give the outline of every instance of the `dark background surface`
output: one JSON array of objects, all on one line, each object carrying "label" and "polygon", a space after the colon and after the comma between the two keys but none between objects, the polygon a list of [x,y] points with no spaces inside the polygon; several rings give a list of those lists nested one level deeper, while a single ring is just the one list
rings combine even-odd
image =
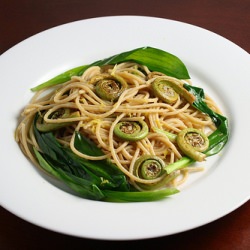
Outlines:
[{"label": "dark background surface", "polygon": [[[0,55],[19,42],[37,33],[58,25],[87,18],[116,15],[139,15],[160,17],[184,22],[196,25],[214,32],[232,41],[250,53],[250,0],[139,0],[133,0],[119,1],[109,0],[103,1],[97,0],[21,0],[0,0]],[[173,235],[151,239],[127,241],[109,241],[85,239],[64,235],[41,228],[19,218],[0,207],[0,249],[90,249],[108,248],[113,249],[126,249],[130,247],[149,249],[153,248],[158,249],[227,249],[250,249],[250,201],[229,214],[211,223],[189,231]]]}]

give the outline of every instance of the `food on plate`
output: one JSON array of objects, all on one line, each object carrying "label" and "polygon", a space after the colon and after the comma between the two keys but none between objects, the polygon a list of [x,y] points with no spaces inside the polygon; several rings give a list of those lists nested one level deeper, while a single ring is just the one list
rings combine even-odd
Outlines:
[{"label": "food on plate", "polygon": [[194,162],[204,162],[206,157],[219,153],[228,140],[228,122],[226,117],[222,115],[216,103],[200,88],[193,86],[188,72],[185,66],[179,58],[165,51],[150,47],[143,47],[112,56],[106,59],[72,69],[52,79],[33,88],[34,96],[30,102],[23,110],[20,121],[16,130],[15,137],[25,155],[37,166],[49,174],[59,179],[81,196],[88,199],[110,201],[144,201],[157,200],[179,192],[178,187],[188,179],[190,173],[203,170]]}]

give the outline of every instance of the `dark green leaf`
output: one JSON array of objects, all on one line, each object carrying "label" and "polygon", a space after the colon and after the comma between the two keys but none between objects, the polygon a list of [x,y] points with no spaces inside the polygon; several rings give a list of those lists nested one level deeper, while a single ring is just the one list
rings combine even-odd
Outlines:
[{"label": "dark green leaf", "polygon": [[67,81],[71,79],[73,75],[79,76],[83,74],[85,70],[91,66],[101,66],[111,64],[115,64],[127,61],[133,61],[140,64],[145,65],[152,71],[158,71],[174,77],[180,79],[189,79],[190,77],[187,70],[185,65],[179,58],[174,55],[159,49],[150,47],[142,47],[129,51],[118,54],[102,60],[97,61],[91,64],[77,67],[69,70],[41,84],[31,89],[33,91],[37,91],[47,87],[59,84]]},{"label": "dark green leaf", "polygon": [[[85,166],[86,166],[97,175],[103,177],[111,182],[116,183],[115,187],[118,187],[120,191],[128,191],[129,189],[128,183],[126,177],[115,164],[114,164],[108,159],[95,161],[95,160],[90,161],[82,159],[81,160]],[[84,154],[95,156],[99,156],[104,154],[103,153],[92,141],[85,137],[80,133],[76,131],[75,136],[75,143],[74,145],[78,151]]]},{"label": "dark green leaf", "polygon": [[75,135],[75,142],[74,144],[77,150],[78,150],[84,154],[92,156],[100,156],[104,155],[104,154],[101,149],[96,146],[91,140],[86,137],[82,136],[82,134],[78,132],[76,132]]},{"label": "dark green leaf", "polygon": [[36,150],[35,148],[34,150],[35,154],[41,167],[50,174],[60,180],[65,184],[68,186],[77,193],[83,197],[86,198],[94,200],[100,200],[104,199],[105,196],[99,188],[94,184],[90,181],[77,177],[60,169],[53,167],[44,159],[43,155]]},{"label": "dark green leaf", "polygon": [[[184,83],[184,87],[196,97],[196,99],[193,105],[195,108],[208,115],[212,120],[216,126],[218,128],[208,137],[209,141],[209,147],[204,153],[208,156],[214,155],[219,153],[227,143],[229,136],[228,122],[227,118],[215,112],[208,107],[204,100],[205,98],[205,94],[203,89],[193,86]],[[174,171],[180,169],[181,169],[195,162],[195,161],[190,158],[185,156],[186,157],[183,157],[179,160],[174,163],[170,164],[165,167],[165,169],[169,174]]]},{"label": "dark green leaf", "polygon": [[219,153],[221,150],[226,144],[228,140],[229,135],[228,122],[227,118],[215,112],[208,107],[204,100],[205,98],[204,89],[200,88],[186,84],[183,86],[197,98],[193,104],[195,108],[208,115],[212,120],[218,129],[212,133],[209,137],[209,148],[204,153],[207,155],[213,155]]},{"label": "dark green leaf", "polygon": [[165,188],[165,189],[154,191],[146,191],[142,192],[138,191],[132,192],[120,192],[108,190],[104,190],[103,193],[104,193],[106,197],[105,200],[110,201],[118,201],[116,202],[123,201],[135,202],[152,201],[159,200],[171,195],[175,194],[179,192],[179,190],[175,188]]},{"label": "dark green leaf", "polygon": [[72,158],[66,151],[57,141],[51,132],[44,133],[40,133],[34,126],[34,133],[39,146],[42,152],[42,154],[45,159],[50,165],[55,166],[56,169],[61,169],[66,172],[85,179],[85,180],[89,180],[93,182],[92,183],[96,184],[100,184],[102,182],[100,178],[97,176],[91,173],[88,169],[83,166],[77,161]]},{"label": "dark green leaf", "polygon": [[69,70],[63,73],[58,75],[47,81],[42,83],[35,87],[31,88],[32,91],[37,91],[47,87],[53,86],[58,84],[66,82],[70,80],[72,76],[76,76],[81,74],[90,66],[88,65],[83,65],[85,66],[80,66]]},{"label": "dark green leaf", "polygon": [[[128,184],[125,175],[113,164],[107,160],[97,161],[90,161],[82,158],[73,153],[69,148],[64,147],[57,141],[52,132],[43,133],[37,130],[34,124],[34,132],[39,146],[45,159],[49,164],[57,169],[61,169],[67,173],[83,179],[88,180],[102,189],[117,189],[121,191],[128,191]],[[103,155],[102,151],[92,142],[86,138],[77,133],[76,140],[76,148],[81,152],[88,155]],[[36,116],[35,120],[38,118]]]},{"label": "dark green leaf", "polygon": [[177,78],[180,79],[189,79],[190,77],[186,68],[182,61],[174,55],[159,49],[154,48],[150,47],[143,47],[137,49],[122,53],[108,58],[95,63],[93,65],[100,65],[115,64],[127,61],[133,61],[140,64],[145,65],[152,71],[158,71]]}]

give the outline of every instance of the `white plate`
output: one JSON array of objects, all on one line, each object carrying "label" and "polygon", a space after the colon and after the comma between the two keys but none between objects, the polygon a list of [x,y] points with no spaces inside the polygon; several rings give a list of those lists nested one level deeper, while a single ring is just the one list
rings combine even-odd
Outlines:
[{"label": "white plate", "polygon": [[[132,16],[117,16],[97,18],[75,22],[53,28],[38,34],[20,43],[0,56],[1,108],[1,129],[0,200],[3,207],[21,218],[39,226],[58,232],[70,235],[95,239],[117,240],[142,239],[168,235],[195,228],[215,220],[225,215],[239,207],[249,199],[250,191],[250,169],[249,164],[250,120],[249,116],[250,102],[249,96],[250,92],[250,58],[249,54],[231,42],[209,31],[184,23],[159,18]],[[87,200],[78,197],[66,192],[50,182],[34,168],[23,155],[14,140],[14,133],[19,113],[32,95],[29,89],[47,79],[75,66],[86,64],[115,54],[143,46],[150,46],[162,49],[178,56],[186,65],[193,80],[194,85],[204,87],[205,91],[217,101],[230,120],[230,141],[221,154],[210,158],[205,165],[206,170],[202,173],[193,175],[189,182],[181,188],[180,193],[161,201],[144,203],[109,203]]]}]

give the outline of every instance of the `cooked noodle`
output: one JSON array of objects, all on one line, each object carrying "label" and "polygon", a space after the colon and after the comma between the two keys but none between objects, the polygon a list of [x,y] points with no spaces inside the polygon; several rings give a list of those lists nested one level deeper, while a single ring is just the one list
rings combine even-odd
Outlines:
[{"label": "cooked noodle", "polygon": [[[175,81],[179,84],[190,83],[189,81],[179,80],[161,73],[155,72],[151,72],[147,67],[131,62],[126,62],[113,66],[109,65],[104,67],[93,66],[86,70],[82,76],[74,76],[68,82],[37,92],[31,101],[25,108],[22,114],[22,119],[16,131],[16,139],[25,155],[35,164],[39,166],[32,149],[34,147],[39,150],[32,128],[32,123],[37,112],[43,115],[44,122],[51,123],[71,122],[64,130],[64,134],[55,132],[59,142],[64,145],[69,146],[74,153],[86,159],[93,160],[98,160],[109,158],[127,177],[130,183],[134,185],[138,190],[142,188],[136,184],[152,184],[161,180],[164,176],[151,180],[142,179],[134,174],[134,164],[137,158],[143,155],[154,155],[163,159],[166,165],[174,162],[183,157],[183,154],[175,143],[162,133],[158,133],[156,128],[175,134],[187,127],[195,128],[201,130],[207,134],[210,133],[216,129],[211,119],[206,115],[192,107],[192,105],[180,96],[174,104],[168,104],[161,101],[151,93],[151,82],[158,77],[162,77],[168,80]],[[103,74],[115,75],[123,78],[127,82],[128,86],[116,102],[102,100],[94,91],[93,79]],[[144,120],[147,124],[149,128],[149,132],[146,138],[138,141],[124,141],[116,137],[113,132],[115,125],[120,121],[139,121]],[[90,139],[104,152],[104,156],[91,156],[83,154],[74,147],[75,131],[78,131]],[[200,171],[202,168],[185,168],[176,172],[171,184],[175,185],[179,185],[187,180],[189,171]],[[51,114],[63,108],[69,108],[79,113],[75,117],[52,119]],[[216,105],[210,97],[206,97],[207,105],[217,112],[220,113]],[[177,179],[181,174],[183,176],[182,180]]]}]

